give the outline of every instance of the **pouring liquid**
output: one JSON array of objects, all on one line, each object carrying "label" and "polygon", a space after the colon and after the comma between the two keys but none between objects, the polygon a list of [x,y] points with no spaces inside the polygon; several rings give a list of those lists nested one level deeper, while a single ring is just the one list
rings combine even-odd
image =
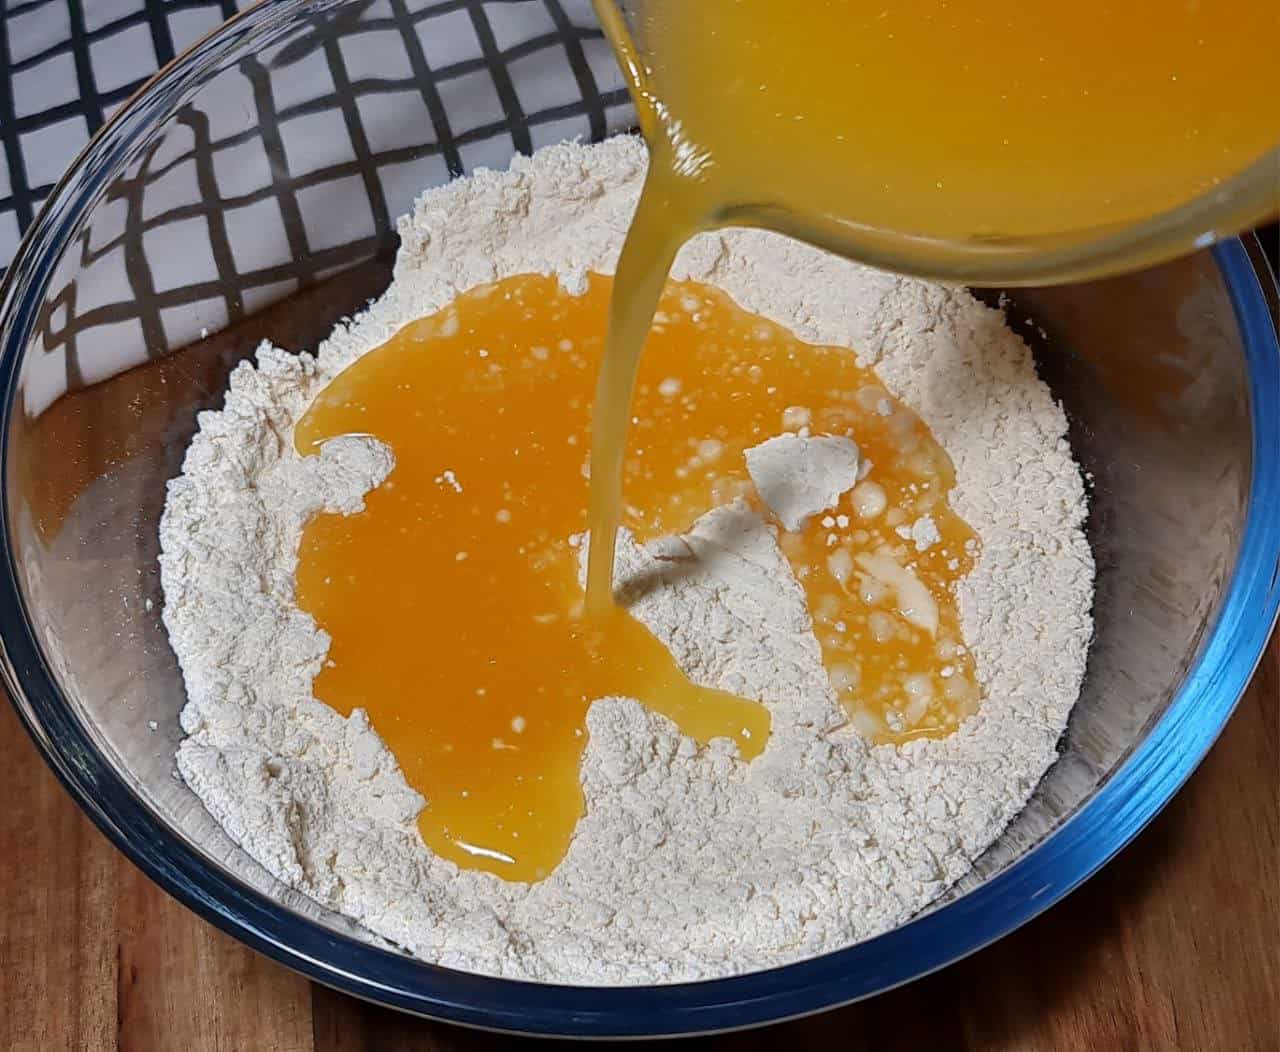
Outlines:
[{"label": "pouring liquid", "polygon": [[1039,239],[1047,246],[1081,233],[1121,229],[1198,197],[1261,158],[1280,141],[1271,50],[1280,26],[1276,5],[1260,0],[1150,5],[1093,0],[1080,4],[913,0],[888,5],[857,0],[813,0],[800,8],[770,0],[641,0],[635,25],[643,57],[614,3],[596,0],[597,11],[624,70],[650,152],[650,171],[618,265],[606,359],[598,381],[593,440],[589,611],[607,609],[621,489],[620,468],[632,388],[643,340],[667,270],[682,243],[699,231],[724,225],[763,225],[851,257],[888,258],[918,272],[947,273],[967,251],[1017,252],[1020,239]]}]

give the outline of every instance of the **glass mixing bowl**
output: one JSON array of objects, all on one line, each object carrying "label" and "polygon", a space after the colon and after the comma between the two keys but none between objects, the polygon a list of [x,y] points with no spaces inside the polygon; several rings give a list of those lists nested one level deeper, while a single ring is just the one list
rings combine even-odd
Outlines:
[{"label": "glass mixing bowl", "polygon": [[514,982],[451,971],[412,959],[278,883],[235,845],[172,771],[184,687],[160,621],[156,531],[167,480],[176,474],[199,410],[220,404],[227,372],[262,340],[306,348],[387,285],[394,221],[421,188],[569,136],[596,138],[630,127],[630,105],[586,2],[280,1],[255,7],[190,50],[117,113],[50,196],[0,290],[0,387],[3,391],[3,568],[0,572],[0,664],[15,706],[50,765],[98,826],[157,882],[209,921],[304,974],[362,997],[433,1017],[511,1031],[626,1036],[704,1032],[776,1020],[854,1000],[933,970],[1007,933],[1069,892],[1131,839],[1183,782],[1222,728],[1264,645],[1280,602],[1280,355],[1275,338],[1275,282],[1239,240],[1136,275],[1070,287],[986,293],[1030,340],[1044,376],[1067,407],[1074,449],[1092,481],[1090,536],[1097,558],[1096,630],[1084,689],[1054,765],[1022,813],[962,883],[924,915],[885,935],[812,960],[721,981],[610,990]]}]

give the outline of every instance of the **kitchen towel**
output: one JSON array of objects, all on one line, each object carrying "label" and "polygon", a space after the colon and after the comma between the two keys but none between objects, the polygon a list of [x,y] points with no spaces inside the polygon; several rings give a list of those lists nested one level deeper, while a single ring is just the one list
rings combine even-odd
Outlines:
[{"label": "kitchen towel", "polygon": [[[149,96],[163,122],[135,109],[97,144],[104,175],[80,182],[71,197],[95,202],[44,272],[27,271],[39,287],[33,351],[23,364],[22,403],[35,416],[62,394],[187,346],[303,288],[391,252],[397,242],[394,221],[423,189],[484,166],[504,169],[513,155],[569,138],[597,138],[632,126],[634,116],[621,76],[586,0],[269,0],[166,72],[164,92]],[[0,197],[0,259],[9,260],[19,235],[79,149],[161,62],[200,39],[233,11],[231,4],[113,0],[0,0],[10,4],[0,15],[0,132],[6,161]]]}]

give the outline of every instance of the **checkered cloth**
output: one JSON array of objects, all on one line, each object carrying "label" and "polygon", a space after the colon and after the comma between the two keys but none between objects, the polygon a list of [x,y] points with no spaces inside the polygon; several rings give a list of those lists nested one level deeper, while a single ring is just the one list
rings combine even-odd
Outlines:
[{"label": "checkered cloth", "polygon": [[[38,321],[36,352],[24,363],[23,402],[36,415],[61,394],[172,351],[325,277],[384,253],[394,244],[394,217],[408,211],[420,190],[482,166],[505,168],[513,155],[574,136],[594,140],[632,126],[634,115],[615,62],[586,0],[317,0],[302,19],[285,19],[223,65],[109,185],[55,274]],[[95,130],[156,67],[234,14],[233,1],[152,0],[12,0],[0,17],[0,47],[10,60],[0,72],[0,133],[8,166],[0,181],[0,263],[8,262],[20,234],[67,164]]]},{"label": "checkered cloth", "polygon": [[21,234],[64,169],[100,125],[150,74],[237,11],[234,0],[170,0],[164,3],[131,0],[9,0],[0,16],[0,175],[0,271],[9,262]]}]

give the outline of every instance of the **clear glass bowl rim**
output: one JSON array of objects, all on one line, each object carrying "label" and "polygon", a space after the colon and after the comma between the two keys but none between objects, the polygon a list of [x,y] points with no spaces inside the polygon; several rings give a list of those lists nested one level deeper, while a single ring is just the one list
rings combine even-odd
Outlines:
[{"label": "clear glass bowl rim", "polygon": [[[232,876],[166,826],[107,761],[64,699],[33,631],[12,553],[7,507],[0,523],[0,673],[20,718],[53,772],[103,833],[154,881],[201,917],[273,959],[329,987],[411,1013],[487,1029],[548,1036],[647,1037],[705,1034],[789,1019],[862,999],[918,978],[980,949],[1026,923],[1077,887],[1133,839],[1177,791],[1213,744],[1251,677],[1280,611],[1280,347],[1273,318],[1280,293],[1264,262],[1233,237],[1212,250],[1231,298],[1249,369],[1253,440],[1253,478],[1240,552],[1217,619],[1179,691],[1145,739],[1082,807],[1035,848],[972,892],[879,937],[808,960],[720,980],[646,987],[582,987],[515,981],[449,970],[361,942],[293,913]],[[94,204],[120,157],[148,136],[173,99],[187,95],[223,49],[317,7],[308,0],[288,0],[249,8],[170,63],[104,125],[49,196],[0,285],[1,484],[8,485],[8,438],[21,362],[43,295],[69,237]]]}]

